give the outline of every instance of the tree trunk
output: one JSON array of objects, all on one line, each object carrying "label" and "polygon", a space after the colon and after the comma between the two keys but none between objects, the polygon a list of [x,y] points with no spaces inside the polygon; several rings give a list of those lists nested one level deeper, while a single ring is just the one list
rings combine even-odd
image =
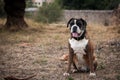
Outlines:
[{"label": "tree trunk", "polygon": [[3,28],[10,30],[20,30],[25,28],[28,27],[28,26],[25,21],[24,18],[25,9],[26,3],[25,5],[25,0],[4,0],[5,5],[4,8],[7,15],[7,20],[5,24],[5,27]]}]

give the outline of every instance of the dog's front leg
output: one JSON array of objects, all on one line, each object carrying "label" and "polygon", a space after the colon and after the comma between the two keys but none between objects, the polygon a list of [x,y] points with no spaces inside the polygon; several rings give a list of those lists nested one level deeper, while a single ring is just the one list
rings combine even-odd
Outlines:
[{"label": "dog's front leg", "polygon": [[89,61],[90,73],[90,77],[96,76],[94,68],[94,65],[93,60],[94,62],[93,57],[94,59],[93,54],[94,52],[93,47],[89,47],[91,48],[88,50],[90,50],[89,55]]},{"label": "dog's front leg", "polygon": [[[86,53],[88,54],[89,64],[88,62],[90,70],[90,75],[88,76],[92,77],[97,75],[95,73],[94,62],[94,57],[93,52],[94,54],[94,48],[91,42],[89,41],[87,46],[86,47]],[[97,67],[97,64],[96,65]]]},{"label": "dog's front leg", "polygon": [[70,74],[71,66],[73,64],[73,60],[74,52],[72,48],[70,47],[70,43],[69,45],[69,56],[68,63],[67,72],[66,72],[62,75],[67,76],[71,75]]},{"label": "dog's front leg", "polygon": [[93,56],[89,55],[89,58],[90,62],[89,60],[90,68],[90,77],[95,76],[96,76],[94,69],[93,58]]}]

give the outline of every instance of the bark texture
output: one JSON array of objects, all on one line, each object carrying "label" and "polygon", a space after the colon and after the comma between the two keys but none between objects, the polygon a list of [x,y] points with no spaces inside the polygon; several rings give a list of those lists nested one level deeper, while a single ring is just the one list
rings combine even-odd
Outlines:
[{"label": "bark texture", "polygon": [[7,20],[5,24],[5,28],[7,29],[14,30],[18,30],[28,27],[28,26],[25,21],[24,18],[25,9],[26,3],[25,5],[25,0],[4,0],[5,5],[4,6],[5,11],[7,15]]}]

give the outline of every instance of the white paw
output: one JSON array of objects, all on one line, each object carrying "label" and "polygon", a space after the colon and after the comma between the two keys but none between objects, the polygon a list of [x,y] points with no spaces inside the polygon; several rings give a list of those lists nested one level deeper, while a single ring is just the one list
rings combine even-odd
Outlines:
[{"label": "white paw", "polygon": [[67,76],[71,75],[70,74],[66,72],[62,75]]},{"label": "white paw", "polygon": [[91,77],[95,77],[97,75],[95,73],[91,73],[91,71],[89,76]]},{"label": "white paw", "polygon": [[77,72],[77,70],[75,69],[73,69],[72,72],[73,73]]}]

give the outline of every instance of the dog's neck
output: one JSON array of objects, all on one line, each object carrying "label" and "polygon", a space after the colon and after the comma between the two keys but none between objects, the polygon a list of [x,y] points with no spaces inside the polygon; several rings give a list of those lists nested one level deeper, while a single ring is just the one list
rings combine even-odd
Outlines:
[{"label": "dog's neck", "polygon": [[81,36],[77,37],[72,37],[72,33],[71,36],[71,38],[75,38],[74,39],[79,41],[80,40],[84,39],[86,36],[85,37],[86,33],[86,30],[84,30],[83,34]]}]

